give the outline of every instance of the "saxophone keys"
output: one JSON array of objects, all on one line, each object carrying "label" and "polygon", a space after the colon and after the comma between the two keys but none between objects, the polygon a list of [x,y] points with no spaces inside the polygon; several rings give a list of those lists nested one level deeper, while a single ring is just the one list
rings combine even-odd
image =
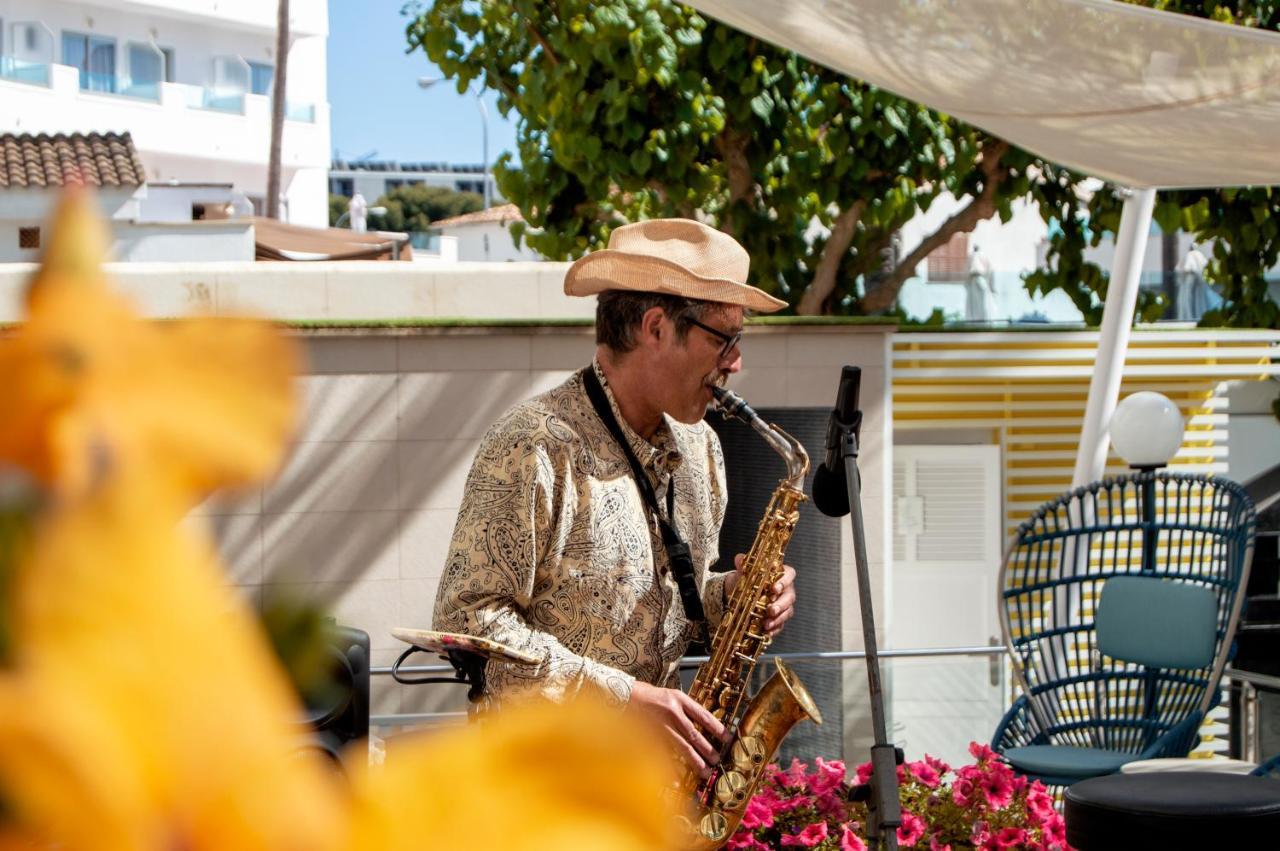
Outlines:
[{"label": "saxophone keys", "polygon": [[715,798],[724,808],[733,809],[745,805],[749,790],[747,781],[743,774],[735,770],[730,770],[723,773],[715,782]]},{"label": "saxophone keys", "polygon": [[724,815],[716,811],[710,811],[699,822],[699,832],[707,839],[718,842],[728,838],[728,822]]},{"label": "saxophone keys", "polygon": [[735,767],[747,771],[764,763],[766,756],[764,744],[758,736],[745,735],[738,737],[731,749],[731,761]]}]

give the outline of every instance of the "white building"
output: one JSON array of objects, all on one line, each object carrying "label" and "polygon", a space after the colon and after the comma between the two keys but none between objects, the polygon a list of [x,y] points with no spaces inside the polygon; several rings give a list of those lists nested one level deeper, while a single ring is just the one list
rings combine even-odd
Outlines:
[{"label": "white building", "polygon": [[[276,4],[257,0],[100,0],[91,3],[62,0],[0,0],[0,133],[130,133],[146,170],[146,182],[225,182],[246,195],[260,212],[265,206],[266,176],[270,135],[271,87],[275,64]],[[292,223],[317,226],[327,225],[327,173],[330,139],[326,78],[327,0],[292,0],[284,135],[282,143],[282,214]]]},{"label": "white building", "polygon": [[430,230],[439,235],[442,241],[451,240],[455,242],[456,260],[464,262],[504,262],[537,261],[545,258],[522,242],[517,245],[510,231],[511,224],[524,220],[516,204],[505,204],[499,206],[433,222]]},{"label": "white building", "polygon": [[[350,161],[334,159],[329,170],[329,193],[350,198],[358,193],[371,203],[390,190],[406,186],[420,185],[441,187],[460,192],[484,193],[485,168],[479,164],[453,164],[437,162],[406,163],[374,160]],[[493,176],[491,172],[487,176],[490,186],[491,197],[495,203],[503,202]]]}]

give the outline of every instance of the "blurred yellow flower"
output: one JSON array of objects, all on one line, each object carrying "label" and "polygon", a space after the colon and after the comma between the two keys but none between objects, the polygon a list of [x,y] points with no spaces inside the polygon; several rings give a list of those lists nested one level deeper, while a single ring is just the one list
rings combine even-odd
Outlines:
[{"label": "blurred yellow flower", "polygon": [[43,265],[27,291],[27,320],[0,343],[0,375],[5,375],[5,392],[0,395],[0,461],[23,467],[65,499],[82,495],[117,467],[155,467],[194,502],[215,488],[261,479],[275,468],[293,421],[292,377],[299,359],[294,346],[263,322],[213,318],[162,322],[147,321],[136,316],[126,301],[109,290],[101,267],[106,237],[86,190],[68,192],[58,209]]},{"label": "blurred yellow flower", "polygon": [[406,739],[389,750],[385,766],[369,770],[356,750],[349,784],[341,780],[304,741],[300,708],[246,603],[227,586],[209,543],[180,521],[194,498],[217,486],[252,481],[275,467],[292,419],[292,348],[265,325],[204,320],[157,325],[139,320],[107,288],[99,267],[102,237],[85,196],[65,201],[44,266],[29,294],[29,321],[0,345],[0,468],[16,463],[61,498],[45,502],[30,538],[0,552],[0,623],[7,631],[0,671],[0,849],[56,847],[70,851],[199,851],[211,849],[302,851],[497,848],[620,851],[675,848],[667,790],[675,780],[664,747],[631,717],[594,704],[513,708],[467,730]]}]

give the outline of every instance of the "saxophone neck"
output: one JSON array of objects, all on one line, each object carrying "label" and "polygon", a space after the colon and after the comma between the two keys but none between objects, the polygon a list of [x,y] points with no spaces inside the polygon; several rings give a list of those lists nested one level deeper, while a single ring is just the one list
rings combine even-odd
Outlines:
[{"label": "saxophone neck", "polygon": [[751,426],[783,459],[787,466],[786,484],[798,490],[803,490],[803,482],[810,466],[808,454],[800,442],[775,424],[767,423],[737,394],[722,387],[712,387],[716,409],[727,419],[736,418]]}]

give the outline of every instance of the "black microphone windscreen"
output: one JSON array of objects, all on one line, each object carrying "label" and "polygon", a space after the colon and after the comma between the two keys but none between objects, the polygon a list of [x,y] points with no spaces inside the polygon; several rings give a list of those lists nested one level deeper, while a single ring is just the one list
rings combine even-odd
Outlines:
[{"label": "black microphone windscreen", "polygon": [[842,470],[833,470],[824,463],[819,466],[814,475],[811,489],[814,506],[825,515],[839,517],[847,515],[850,511],[847,488]]}]

